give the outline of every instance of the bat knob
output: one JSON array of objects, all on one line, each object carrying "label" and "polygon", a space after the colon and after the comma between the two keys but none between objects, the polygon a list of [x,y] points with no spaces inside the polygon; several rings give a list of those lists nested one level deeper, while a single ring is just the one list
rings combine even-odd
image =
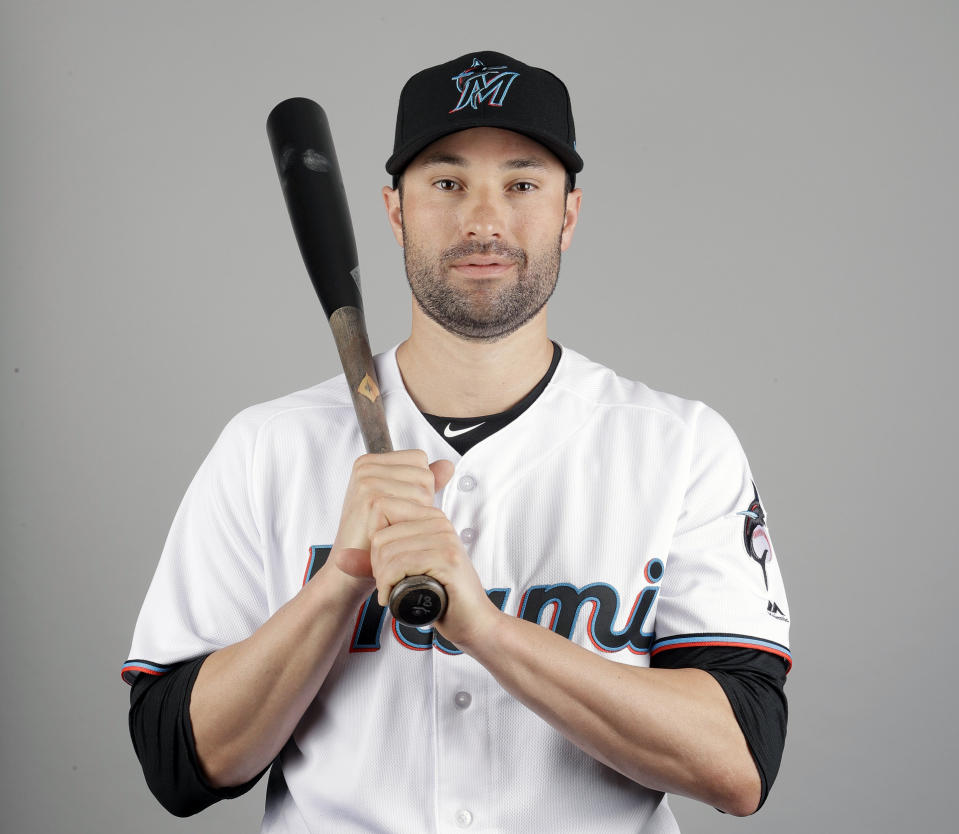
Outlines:
[{"label": "bat knob", "polygon": [[394,619],[406,625],[414,627],[425,627],[440,619],[446,611],[447,595],[442,585],[432,577],[420,575],[405,577],[393,587],[390,595],[389,606]]}]

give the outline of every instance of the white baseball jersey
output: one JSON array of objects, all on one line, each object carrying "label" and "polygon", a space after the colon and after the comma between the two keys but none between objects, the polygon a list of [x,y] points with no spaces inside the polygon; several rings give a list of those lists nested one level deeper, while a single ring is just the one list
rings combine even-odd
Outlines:
[{"label": "white baseball jersey", "polygon": [[[394,448],[418,448],[455,462],[456,472],[436,501],[457,529],[491,599],[505,612],[534,620],[613,662],[645,668],[653,654],[678,646],[748,646],[788,657],[788,611],[781,578],[745,456],[729,424],[703,404],[652,391],[565,348],[555,374],[543,393],[522,415],[460,457],[424,419],[403,386],[393,350],[375,358]],[[428,630],[398,626],[373,596],[358,612],[353,634],[278,760],[283,779],[271,778],[262,832],[585,832],[678,832],[664,795],[632,782],[588,756],[506,692],[480,664]],[[245,639],[297,592],[327,554],[334,539],[353,461],[364,451],[345,381],[342,377],[242,412],[227,425],[184,496],[141,612],[123,677],[128,681]]]}]

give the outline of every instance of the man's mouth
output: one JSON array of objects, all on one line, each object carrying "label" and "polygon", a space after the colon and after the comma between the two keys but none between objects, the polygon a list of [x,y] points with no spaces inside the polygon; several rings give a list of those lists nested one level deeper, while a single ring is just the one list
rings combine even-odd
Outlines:
[{"label": "man's mouth", "polygon": [[486,277],[495,277],[506,273],[516,265],[514,261],[498,256],[471,255],[457,260],[451,263],[450,268],[466,276],[479,278]]}]

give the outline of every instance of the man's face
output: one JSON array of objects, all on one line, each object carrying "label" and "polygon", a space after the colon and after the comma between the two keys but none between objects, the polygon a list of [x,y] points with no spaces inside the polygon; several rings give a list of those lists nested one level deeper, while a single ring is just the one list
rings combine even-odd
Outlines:
[{"label": "man's face", "polygon": [[404,171],[401,194],[383,189],[394,231],[404,248],[407,275],[414,297],[423,312],[451,333],[470,340],[496,341],[519,329],[542,310],[557,284],[561,253],[569,246],[581,196],[578,190],[565,195],[566,172],[559,160],[542,145],[518,133],[492,128],[477,128],[454,133],[428,146]]}]

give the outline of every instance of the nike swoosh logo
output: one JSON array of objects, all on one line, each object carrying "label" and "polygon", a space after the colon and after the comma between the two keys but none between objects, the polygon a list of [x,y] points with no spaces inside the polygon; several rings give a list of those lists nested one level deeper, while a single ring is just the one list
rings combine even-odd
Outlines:
[{"label": "nike swoosh logo", "polygon": [[449,422],[443,432],[444,436],[448,438],[452,438],[463,434],[469,432],[478,427],[485,424],[485,421],[478,424],[466,428],[455,430],[451,429],[451,425]]}]

